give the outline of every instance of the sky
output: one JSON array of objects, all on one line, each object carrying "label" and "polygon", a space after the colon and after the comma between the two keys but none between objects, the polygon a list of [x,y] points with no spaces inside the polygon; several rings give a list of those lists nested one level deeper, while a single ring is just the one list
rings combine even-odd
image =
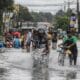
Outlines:
[{"label": "sky", "polygon": [[[59,10],[61,9],[66,11],[67,7],[68,7],[67,3],[66,4],[66,6],[64,3],[64,2],[69,2],[68,1],[72,2],[72,1],[76,2],[76,0],[14,0],[17,5],[18,3],[23,5],[27,7],[28,7],[29,11],[42,12],[52,12],[50,13],[54,14]],[[70,7],[74,9],[76,8],[76,5],[71,5]],[[53,4],[57,4],[59,6],[53,6]],[[39,5],[40,6],[35,6],[35,5]],[[44,6],[44,5],[48,5],[49,6]],[[65,10],[64,8],[64,4],[65,6]],[[52,6],[51,7],[51,5],[52,5]]]}]

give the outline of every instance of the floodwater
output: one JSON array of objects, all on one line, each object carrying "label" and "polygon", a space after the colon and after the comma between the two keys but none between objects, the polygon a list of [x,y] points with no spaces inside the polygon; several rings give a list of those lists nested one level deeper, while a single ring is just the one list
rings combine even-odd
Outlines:
[{"label": "floodwater", "polygon": [[[0,80],[80,80],[80,67],[79,65],[75,66],[71,66],[67,65],[68,61],[66,58],[66,62],[67,61],[65,66],[59,66],[57,62],[57,58],[58,54],[56,51],[52,51],[49,57],[49,63],[43,64],[38,61],[34,60],[32,56],[32,53],[26,53],[25,49],[23,52],[21,49],[7,49],[5,53],[0,53]],[[79,56],[78,58],[78,65],[79,63]]]}]

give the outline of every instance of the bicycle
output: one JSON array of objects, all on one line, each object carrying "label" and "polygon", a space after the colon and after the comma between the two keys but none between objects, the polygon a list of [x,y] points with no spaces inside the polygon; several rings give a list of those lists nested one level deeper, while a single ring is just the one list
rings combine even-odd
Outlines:
[{"label": "bicycle", "polygon": [[56,51],[59,52],[58,58],[58,62],[60,66],[61,65],[64,66],[64,62],[66,54],[65,55],[65,51],[66,47],[63,46],[59,48],[61,49]]},{"label": "bicycle", "polygon": [[58,61],[59,65],[65,66],[64,65],[64,61],[66,57],[67,54],[68,56],[73,54],[72,53],[67,46],[63,46],[59,48],[61,49],[56,51],[59,52]]}]

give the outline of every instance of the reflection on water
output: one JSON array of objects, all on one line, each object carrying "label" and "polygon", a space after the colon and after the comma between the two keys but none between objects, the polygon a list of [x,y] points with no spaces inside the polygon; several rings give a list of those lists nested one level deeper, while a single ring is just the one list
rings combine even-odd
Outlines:
[{"label": "reflection on water", "polygon": [[80,72],[79,72],[75,70],[69,71],[71,70],[54,70],[56,69],[50,71],[50,80],[56,80],[54,79],[59,80],[76,80],[80,79]]},{"label": "reflection on water", "polygon": [[0,76],[5,74],[6,72],[7,74],[7,69],[3,68],[0,68]]},{"label": "reflection on water", "polygon": [[0,68],[0,80],[6,80],[6,78],[5,78],[7,75],[7,69],[3,68]]},{"label": "reflection on water", "polygon": [[33,65],[33,71],[32,76],[32,80],[49,80],[49,74],[48,67],[48,63],[44,64],[42,63],[38,63],[38,61],[34,60]]},{"label": "reflection on water", "polygon": [[74,71],[70,71],[72,72],[68,72],[66,75],[66,80],[76,79],[76,74],[78,74]]}]

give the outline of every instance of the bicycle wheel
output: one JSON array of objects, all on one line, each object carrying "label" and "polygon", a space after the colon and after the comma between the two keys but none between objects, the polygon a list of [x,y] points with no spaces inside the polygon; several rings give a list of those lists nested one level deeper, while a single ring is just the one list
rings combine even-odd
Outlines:
[{"label": "bicycle wheel", "polygon": [[64,54],[63,53],[59,53],[58,60],[58,64],[64,66]]}]

